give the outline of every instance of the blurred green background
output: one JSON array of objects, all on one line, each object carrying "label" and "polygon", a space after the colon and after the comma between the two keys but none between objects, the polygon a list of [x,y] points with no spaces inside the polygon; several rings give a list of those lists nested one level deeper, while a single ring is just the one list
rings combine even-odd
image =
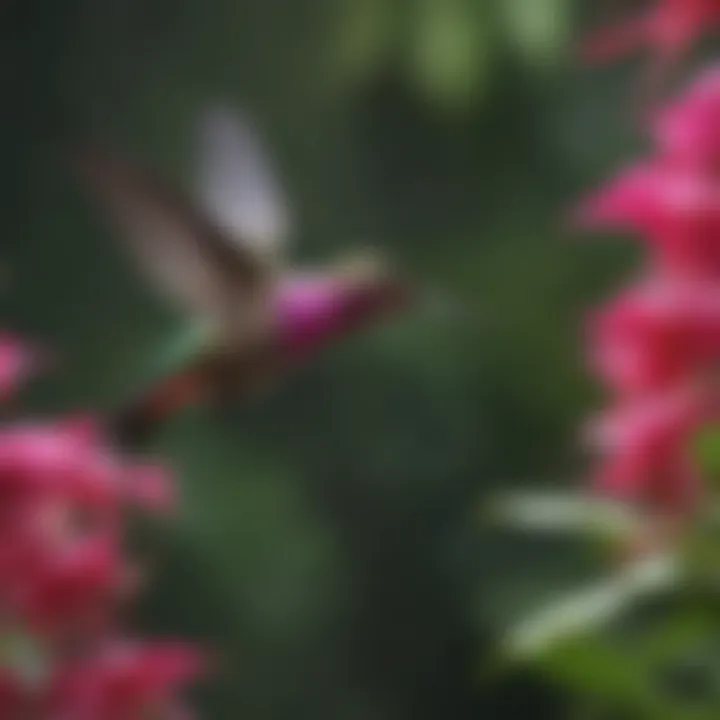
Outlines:
[{"label": "blurred green background", "polygon": [[27,403],[34,413],[112,407],[139,380],[147,364],[182,323],[140,281],[68,171],[68,148],[91,132],[110,138],[182,181],[191,181],[195,124],[205,104],[219,99],[241,107],[255,119],[272,148],[301,220],[294,253],[300,262],[319,263],[365,242],[381,247],[420,282],[449,295],[451,309],[442,316],[417,311],[337,347],[292,379],[265,404],[239,410],[229,419],[206,409],[189,413],[168,426],[156,449],[176,467],[185,496],[182,516],[165,529],[154,579],[138,621],[150,633],[195,637],[217,652],[220,669],[197,696],[202,717],[214,718],[365,720],[560,717],[566,698],[528,673],[483,685],[479,670],[513,611],[530,606],[567,579],[586,573],[587,559],[573,547],[504,537],[480,526],[482,499],[508,485],[572,481],[577,475],[576,426],[594,401],[582,365],[580,325],[584,310],[616,284],[629,259],[627,249],[580,242],[565,231],[562,218],[574,199],[640,145],[631,118],[632,73],[626,67],[597,71],[579,66],[575,52],[591,14],[571,0],[6,0],[0,11],[2,262],[11,281],[1,297],[3,325],[44,342],[57,353],[57,372],[34,386]]}]

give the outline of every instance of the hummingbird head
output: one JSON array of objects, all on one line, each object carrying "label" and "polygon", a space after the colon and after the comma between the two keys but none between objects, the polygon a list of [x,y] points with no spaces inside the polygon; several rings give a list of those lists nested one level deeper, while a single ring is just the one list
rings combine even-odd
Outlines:
[{"label": "hummingbird head", "polygon": [[360,330],[371,323],[405,306],[412,298],[410,288],[377,259],[364,256],[346,261],[324,274],[290,276],[280,284],[277,297],[277,312],[280,340],[284,350],[294,357],[302,357],[328,344],[334,340]]}]

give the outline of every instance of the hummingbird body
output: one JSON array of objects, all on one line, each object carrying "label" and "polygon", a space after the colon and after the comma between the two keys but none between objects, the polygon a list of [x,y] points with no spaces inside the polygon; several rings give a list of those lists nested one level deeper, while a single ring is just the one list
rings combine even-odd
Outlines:
[{"label": "hummingbird body", "polygon": [[166,419],[189,405],[205,402],[237,402],[272,384],[301,363],[312,359],[325,346],[402,306],[409,298],[408,289],[376,259],[360,258],[311,272],[283,268],[279,261],[281,240],[288,226],[287,209],[253,133],[223,110],[209,112],[202,131],[201,207],[135,165],[112,153],[95,150],[84,157],[82,168],[90,184],[122,230],[131,251],[152,280],[188,308],[195,319],[179,351],[176,347],[171,367],[164,367],[155,381],[115,417],[117,437],[128,443],[139,442]]},{"label": "hummingbird body", "polygon": [[121,439],[139,441],[167,418],[189,406],[211,401],[243,400],[272,384],[301,364],[310,360],[326,346],[392,310],[407,298],[403,288],[378,281],[360,282],[360,278],[351,279],[340,274],[291,277],[279,283],[272,304],[274,312],[270,332],[255,344],[234,348],[223,347],[207,326],[192,329],[190,340],[183,343],[182,354],[174,359],[174,367],[164,369],[155,383],[117,416],[116,433]]}]

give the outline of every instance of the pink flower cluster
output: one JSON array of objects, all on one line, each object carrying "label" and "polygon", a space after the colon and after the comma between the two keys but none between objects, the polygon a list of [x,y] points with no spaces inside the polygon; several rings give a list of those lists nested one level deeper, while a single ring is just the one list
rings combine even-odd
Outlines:
[{"label": "pink flower cluster", "polygon": [[[97,422],[86,418],[73,418],[62,422],[10,424],[0,429],[0,719],[9,720],[142,720],[149,717],[167,720],[189,717],[176,694],[182,685],[194,679],[201,670],[201,659],[192,647],[177,643],[144,643],[126,639],[120,619],[124,608],[139,586],[137,569],[126,559],[124,551],[125,519],[133,508],[161,513],[172,508],[173,496],[169,475],[159,466],[129,463],[112,450]],[[10,336],[0,337],[0,390],[8,398],[32,370],[32,354]]]},{"label": "pink flower cluster", "polygon": [[659,113],[653,123],[656,154],[631,166],[581,206],[580,217],[587,226],[635,232],[647,249],[647,263],[640,279],[592,316],[590,327],[591,364],[610,388],[614,399],[613,407],[590,425],[589,439],[599,456],[598,489],[672,515],[686,516],[696,507],[702,491],[702,476],[694,441],[699,433],[720,424],[720,195],[720,68],[709,69],[681,98]]},{"label": "pink flower cluster", "polygon": [[659,69],[668,68],[690,49],[694,42],[709,29],[720,25],[720,0],[658,0],[647,11],[621,25],[600,32],[587,43],[586,54],[589,59],[599,62],[607,61],[641,47],[649,47],[655,54],[655,66]]}]

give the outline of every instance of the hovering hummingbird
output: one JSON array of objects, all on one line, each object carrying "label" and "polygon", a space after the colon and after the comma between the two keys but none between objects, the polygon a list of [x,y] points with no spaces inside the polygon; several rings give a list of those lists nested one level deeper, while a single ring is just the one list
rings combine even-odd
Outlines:
[{"label": "hovering hummingbird", "polygon": [[210,401],[238,401],[275,382],[326,345],[406,305],[412,294],[408,286],[376,256],[357,257],[319,270],[288,269],[283,255],[291,224],[288,206],[259,140],[249,124],[222,108],[208,111],[201,124],[198,200],[177,191],[137,164],[106,149],[94,148],[84,153],[80,165],[91,190],[106,209],[129,250],[151,281],[192,316],[191,334],[172,366],[116,415],[114,429],[120,442],[139,443],[162,422],[188,405]]}]

